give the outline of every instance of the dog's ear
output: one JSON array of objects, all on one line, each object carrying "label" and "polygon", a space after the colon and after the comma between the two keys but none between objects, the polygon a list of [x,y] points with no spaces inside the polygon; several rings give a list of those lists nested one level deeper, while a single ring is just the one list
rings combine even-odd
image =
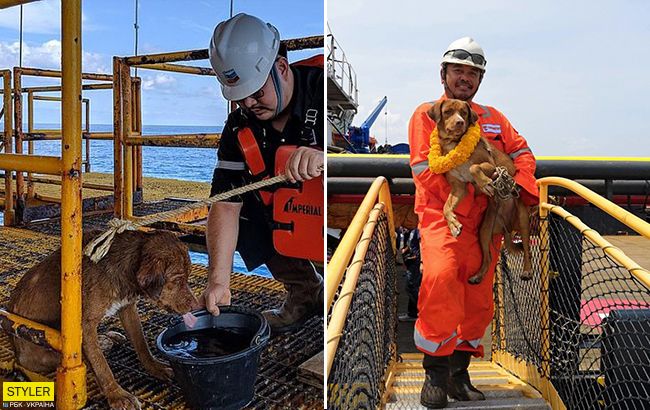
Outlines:
[{"label": "dog's ear", "polygon": [[443,101],[441,100],[437,100],[427,112],[430,118],[437,123],[439,123],[442,117],[441,109],[442,107]]},{"label": "dog's ear", "polygon": [[468,124],[471,125],[475,124],[478,119],[478,115],[472,108],[470,103],[468,102],[466,102],[468,110]]},{"label": "dog's ear", "polygon": [[147,247],[144,247],[139,268],[136,274],[137,281],[140,288],[148,297],[155,300],[159,298],[165,282],[165,273],[166,265],[165,261],[152,255],[148,252]]}]

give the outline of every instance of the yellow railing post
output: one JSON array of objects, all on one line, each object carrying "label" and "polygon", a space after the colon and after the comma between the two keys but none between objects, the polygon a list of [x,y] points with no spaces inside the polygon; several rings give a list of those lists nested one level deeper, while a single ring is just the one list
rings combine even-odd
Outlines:
[{"label": "yellow railing post", "polygon": [[[2,70],[3,80],[3,94],[4,116],[4,152],[8,154],[12,153],[13,135],[13,122],[11,76],[11,71],[7,70]],[[5,191],[4,214],[4,226],[10,226],[14,225],[15,214],[13,196],[13,184],[12,177],[13,171],[9,169],[5,169]]]},{"label": "yellow railing post", "polygon": [[[135,104],[134,111],[135,125],[134,129],[139,135],[141,139],[142,136],[143,129],[142,122],[141,95],[141,82],[139,78],[134,78],[134,96]],[[143,177],[142,173],[143,167],[142,146],[139,146],[134,149],[136,153],[136,166],[135,170],[136,180],[135,187],[136,191],[142,192],[143,186]]]},{"label": "yellow railing post", "polygon": [[63,103],[62,118],[62,191],[61,218],[61,336],[62,340],[61,363],[57,371],[56,380],[57,386],[56,409],[73,409],[82,408],[86,401],[86,370],[82,357],[81,343],[82,331],[81,265],[82,257],[81,158],[81,0],[67,0],[61,2],[62,30],[62,99]]},{"label": "yellow railing post", "polygon": [[[30,133],[34,132],[34,96],[32,91],[28,91],[28,132]],[[27,200],[34,198],[34,186],[32,180],[32,173],[28,171],[27,176]],[[29,139],[28,143],[28,155],[34,155],[34,142]]]},{"label": "yellow railing post", "polygon": [[85,140],[85,165],[84,170],[86,173],[91,172],[91,166],[90,159],[91,155],[90,148],[90,100],[85,98],[81,101],[85,104],[85,134],[84,132]]},{"label": "yellow railing post", "polygon": [[[23,139],[22,118],[22,97],[21,76],[22,72],[19,67],[14,67],[14,115],[15,141],[14,152],[17,154],[23,154]],[[16,202],[17,208],[20,208],[17,218],[22,220],[22,210],[25,206],[24,189],[24,174],[18,170],[16,173]]]},{"label": "yellow railing post", "polygon": [[114,217],[122,219],[124,214],[123,201],[123,152],[122,107],[122,94],[121,90],[122,80],[122,62],[120,58],[114,56],[113,61],[113,112],[114,116],[113,123],[114,145]]},{"label": "yellow railing post", "polygon": [[[549,215],[547,211],[544,207],[540,206],[539,211],[540,220],[541,224],[540,229],[540,253],[541,257],[540,298],[541,352],[541,372],[543,377],[550,378],[550,323],[549,302],[550,258]],[[548,203],[548,186],[541,183],[539,188],[540,198],[540,204]]]},{"label": "yellow railing post", "polygon": [[123,190],[124,202],[123,206],[124,212],[124,218],[129,220],[133,215],[133,147],[124,142],[131,138],[132,128],[132,92],[130,68],[127,64],[122,64],[122,102],[123,106],[122,117],[123,152],[124,160]]}]

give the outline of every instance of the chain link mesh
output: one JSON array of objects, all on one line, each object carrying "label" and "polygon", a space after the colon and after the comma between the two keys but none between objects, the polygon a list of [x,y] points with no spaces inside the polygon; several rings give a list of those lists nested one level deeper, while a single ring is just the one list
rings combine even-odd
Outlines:
[{"label": "chain link mesh", "polygon": [[395,354],[397,292],[396,287],[396,272],[395,257],[392,246],[387,216],[382,212],[373,234],[363,263],[358,282],[330,373],[328,389],[328,409],[375,409],[379,406],[385,387],[388,366]]},{"label": "chain link mesh", "polygon": [[[520,254],[503,251],[495,284],[496,306],[493,333],[493,350],[506,352],[535,366],[543,376],[550,380],[568,409],[637,409],[650,408],[650,292],[621,265],[607,255],[601,247],[594,244],[569,223],[552,213],[548,219],[548,238],[542,238],[540,232],[534,230],[531,238],[533,266],[542,267],[547,254],[550,274],[549,288],[545,295],[541,291],[541,268],[536,271],[533,280],[525,281],[518,278],[523,266],[523,259]],[[546,330],[550,335],[549,361],[544,363],[543,348],[543,337]],[[549,323],[543,328],[542,301],[547,295],[549,303]],[[548,242],[548,254],[540,246]],[[537,227],[540,221],[533,221],[533,226]]]}]

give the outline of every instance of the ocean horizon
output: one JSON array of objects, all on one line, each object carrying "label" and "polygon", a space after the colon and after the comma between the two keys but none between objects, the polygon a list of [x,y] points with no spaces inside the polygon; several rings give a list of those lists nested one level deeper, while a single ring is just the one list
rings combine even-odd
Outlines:
[{"label": "ocean horizon", "polygon": [[[210,148],[184,148],[154,147],[144,146],[143,151],[143,176],[149,177],[184,180],[210,183],[216,162],[216,149]],[[90,140],[90,156],[91,172],[108,173],[113,173],[113,142],[109,140]],[[221,133],[223,126],[153,125],[143,125],[143,135],[162,135],[212,133]],[[61,156],[61,140],[56,141],[34,141],[34,155]],[[240,256],[235,254],[233,271],[238,272],[255,274],[267,277],[271,276],[265,265],[248,272]],[[189,252],[193,263],[207,266],[208,262],[207,254],[196,252]],[[91,124],[91,132],[112,132],[113,124]],[[45,123],[36,123],[34,129],[60,129],[59,124]],[[85,147],[86,141],[82,141],[82,156],[85,156]],[[0,211],[0,225],[3,225],[3,217]],[[25,142],[22,152],[27,152],[27,145]]]}]

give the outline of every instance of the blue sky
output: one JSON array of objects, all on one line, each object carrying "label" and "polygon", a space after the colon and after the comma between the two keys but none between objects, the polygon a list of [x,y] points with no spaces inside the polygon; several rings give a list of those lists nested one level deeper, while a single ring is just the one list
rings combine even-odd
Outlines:
[{"label": "blue sky", "polygon": [[[226,115],[226,102],[222,99],[216,78],[140,69],[137,73],[143,78],[143,121],[145,125],[222,125]],[[165,52],[206,48],[214,28],[218,22],[229,17],[230,1],[222,0],[176,1],[168,0],[139,0],[139,54]],[[125,56],[134,54],[134,16],[135,0],[113,0],[109,1],[85,0],[83,4],[83,71],[110,73],[112,69],[112,56]],[[60,0],[43,0],[24,5],[23,66],[60,69]],[[255,15],[275,25],[284,39],[323,34],[324,9],[322,0],[305,0],[256,1],[234,0],[234,13],[243,12]],[[0,10],[0,68],[10,68],[18,65],[19,7]],[[91,98],[91,122],[99,124],[112,123],[112,95],[110,90],[85,92],[84,96]],[[57,102],[35,102],[35,123],[60,123],[60,109]],[[23,85],[57,84],[53,79],[42,80],[28,76]],[[322,52],[321,48],[307,52],[290,53],[290,60]],[[210,66],[207,60],[191,64]]]},{"label": "blue sky", "polygon": [[387,121],[382,112],[371,131],[381,144],[387,135],[390,143],[406,142],[409,117],[420,103],[437,99],[442,93],[439,75],[440,58],[450,42],[462,36],[471,35],[482,45],[488,62],[486,75],[474,101],[496,107],[508,117],[518,131],[526,137],[534,152],[539,155],[650,156],[650,139],[646,127],[650,112],[650,76],[646,73],[650,63],[650,2],[643,0],[574,0],[523,1],[511,0],[419,1],[409,0],[399,1],[328,0],[328,24],[357,73],[360,105],[354,124],[359,125],[384,95],[388,96]]}]

